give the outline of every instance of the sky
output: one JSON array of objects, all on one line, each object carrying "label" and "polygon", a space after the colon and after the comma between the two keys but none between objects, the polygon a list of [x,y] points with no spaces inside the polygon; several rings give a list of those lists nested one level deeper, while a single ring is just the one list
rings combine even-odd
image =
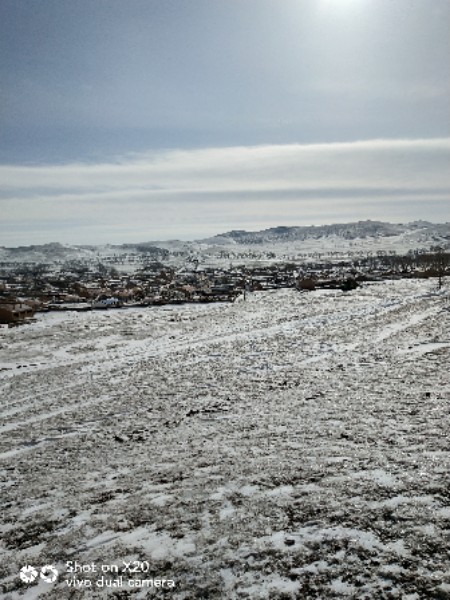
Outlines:
[{"label": "sky", "polygon": [[0,245],[11,246],[53,242],[80,244],[136,242],[171,239],[199,239],[234,229],[257,230],[279,225],[308,225],[369,219],[402,222],[423,219],[436,222],[450,221],[450,0],[0,0]]}]

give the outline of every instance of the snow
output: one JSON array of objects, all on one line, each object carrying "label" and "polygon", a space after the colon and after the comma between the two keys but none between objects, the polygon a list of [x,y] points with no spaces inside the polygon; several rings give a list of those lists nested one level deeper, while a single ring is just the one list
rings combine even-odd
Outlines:
[{"label": "snow", "polygon": [[[404,254],[410,251],[429,250],[437,245],[447,248],[450,224],[435,224],[424,222],[404,224],[376,223],[364,222],[308,227],[302,232],[292,230],[288,237],[281,231],[244,232],[244,236],[233,237],[225,234],[199,241],[185,241],[175,240],[149,242],[168,254],[153,254],[155,260],[162,259],[166,265],[184,270],[195,259],[200,270],[210,267],[228,268],[230,263],[260,266],[288,260],[301,260],[303,264],[325,259],[335,262],[369,255],[376,256],[378,252]],[[142,268],[149,257],[142,249],[142,244],[128,244],[121,246],[102,245],[98,246],[72,246],[52,243],[44,245],[13,248],[0,247],[0,261],[8,268],[13,264],[44,264],[58,266],[68,263],[69,269],[73,261],[96,267],[100,261],[121,273],[130,273]]]},{"label": "snow", "polygon": [[[204,598],[425,598],[450,590],[448,559],[450,449],[448,444],[450,385],[448,292],[435,293],[431,281],[403,280],[375,283],[347,293],[256,292],[231,304],[174,306],[101,313],[47,313],[30,324],[0,333],[0,433],[0,491],[3,507],[0,548],[0,597],[9,600],[41,598],[48,600],[76,597],[65,583],[67,562],[122,565],[122,561],[149,561],[153,575],[173,578],[176,587],[166,595],[175,599]],[[17,574],[24,564],[55,564],[61,573],[57,583],[22,584]],[[105,590],[77,590],[85,598],[110,597]],[[131,598],[151,597],[155,591],[126,589]],[[95,572],[81,575],[95,582]],[[142,571],[133,577],[148,578]]]}]

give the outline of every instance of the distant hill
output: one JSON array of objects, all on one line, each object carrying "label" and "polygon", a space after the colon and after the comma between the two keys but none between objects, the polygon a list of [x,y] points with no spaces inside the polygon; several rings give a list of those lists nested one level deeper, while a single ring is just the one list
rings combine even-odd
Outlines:
[{"label": "distant hill", "polygon": [[229,244],[262,244],[284,242],[293,242],[324,238],[332,236],[348,240],[399,236],[407,234],[419,234],[422,240],[428,239],[437,243],[441,242],[450,241],[450,223],[442,224],[435,224],[423,221],[418,221],[406,224],[393,224],[384,222],[367,220],[342,224],[335,224],[315,226],[280,226],[260,231],[250,232],[243,230],[235,230],[203,240],[203,243],[220,245]]},{"label": "distant hill", "polygon": [[142,263],[150,261],[167,261],[176,266],[190,260],[218,263],[218,258],[240,260],[270,254],[273,259],[282,260],[289,256],[293,257],[313,253],[350,253],[356,251],[369,252],[383,250],[389,252],[405,253],[409,250],[420,249],[429,249],[435,246],[450,248],[450,223],[436,224],[424,221],[417,221],[405,224],[396,224],[368,220],[341,224],[310,226],[279,226],[260,231],[235,230],[205,239],[190,242],[173,240],[130,243],[119,245],[73,245],[54,243],[7,248],[0,246],[0,264],[57,264],[82,262],[92,264],[106,263],[125,269],[127,265],[136,268]]}]

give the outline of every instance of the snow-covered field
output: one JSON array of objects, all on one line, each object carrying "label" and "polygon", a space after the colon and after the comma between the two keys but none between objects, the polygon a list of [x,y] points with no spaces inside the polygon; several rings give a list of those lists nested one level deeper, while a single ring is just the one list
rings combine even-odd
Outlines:
[{"label": "snow-covered field", "polygon": [[[346,598],[412,600],[450,597],[450,303],[445,292],[437,294],[434,281],[384,281],[348,293],[283,290],[255,293],[237,303],[43,315],[33,324],[0,332],[1,462],[0,597],[7,599],[118,598],[231,599]],[[31,585],[21,582],[18,571],[26,564],[38,568],[51,563],[60,571],[55,584],[38,577]],[[113,587],[100,587],[101,567],[115,564],[119,572],[105,575]],[[173,580],[175,588],[149,586],[153,578]],[[83,574],[67,572],[76,562],[85,565]],[[135,560],[133,574],[123,565]]]}]

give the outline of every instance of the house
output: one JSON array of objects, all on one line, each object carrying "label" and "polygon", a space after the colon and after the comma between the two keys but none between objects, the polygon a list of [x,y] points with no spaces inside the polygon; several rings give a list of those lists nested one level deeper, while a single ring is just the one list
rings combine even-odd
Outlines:
[{"label": "house", "polygon": [[92,308],[108,309],[109,308],[118,308],[122,306],[122,302],[116,297],[111,297],[101,296],[92,302]]},{"label": "house", "polygon": [[21,303],[13,303],[9,304],[0,304],[0,324],[11,324],[20,322],[34,315],[34,311],[33,307],[27,304]]}]

